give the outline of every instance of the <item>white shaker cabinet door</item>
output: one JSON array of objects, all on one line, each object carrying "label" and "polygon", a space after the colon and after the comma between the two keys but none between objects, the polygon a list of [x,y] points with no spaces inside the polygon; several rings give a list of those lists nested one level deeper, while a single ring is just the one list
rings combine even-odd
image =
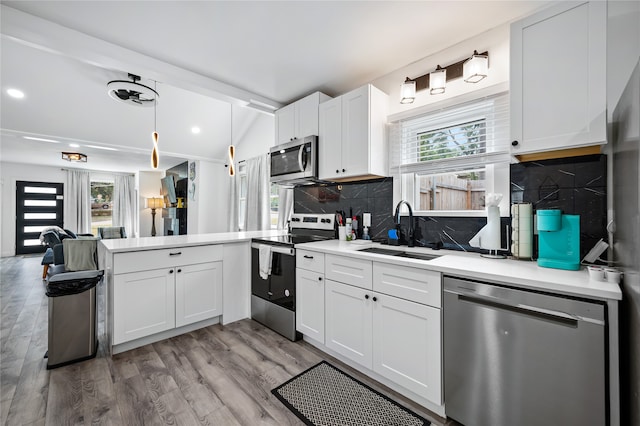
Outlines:
[{"label": "white shaker cabinet door", "polygon": [[296,137],[295,126],[295,104],[290,104],[280,109],[275,112],[276,141],[276,145],[277,145],[289,142]]},{"label": "white shaker cabinet door", "polygon": [[325,286],[326,319],[326,338],[325,343],[327,347],[348,358],[370,369],[372,368],[372,324],[371,313],[372,291],[327,280]]},{"label": "white shaker cabinet door", "polygon": [[222,261],[175,267],[176,287],[176,327],[179,327],[218,316],[222,314]]},{"label": "white shaker cabinet door", "polygon": [[512,155],[593,145],[606,143],[606,2],[593,1],[580,4],[575,2],[564,2],[511,24],[511,61],[510,78]]},{"label": "white shaker cabinet door", "polygon": [[[370,148],[370,132],[371,128],[370,105],[370,85],[365,85],[342,96],[342,166],[344,170],[343,174],[347,176],[355,176],[366,175],[369,173],[370,155],[372,155]],[[376,155],[382,156],[387,154],[379,151]]]},{"label": "white shaker cabinet door", "polygon": [[325,290],[323,274],[298,268],[296,270],[296,330],[305,335],[321,343],[325,342]]},{"label": "white shaker cabinet door", "polygon": [[373,304],[373,370],[383,376],[438,405],[442,404],[441,339],[441,322],[439,309],[386,295],[375,294],[376,300]]},{"label": "white shaker cabinet door", "polygon": [[319,178],[328,180],[341,177],[344,173],[342,169],[342,98],[338,97],[320,104],[319,109],[319,138],[318,143],[319,161],[318,165],[319,169]]},{"label": "white shaker cabinet door", "polygon": [[175,327],[175,268],[162,268],[162,269],[114,275],[114,329],[113,344],[119,344],[164,331]]}]

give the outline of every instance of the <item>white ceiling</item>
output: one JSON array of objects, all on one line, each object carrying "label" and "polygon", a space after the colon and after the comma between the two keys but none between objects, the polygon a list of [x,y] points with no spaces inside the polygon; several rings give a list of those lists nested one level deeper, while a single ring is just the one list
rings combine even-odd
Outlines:
[{"label": "white ceiling", "polygon": [[[338,95],[506,22],[522,17],[550,2],[546,1],[382,1],[328,2],[322,1],[250,2],[198,1],[88,1],[2,1],[1,79],[2,87],[0,126],[2,130],[2,160],[61,166],[60,151],[71,140],[76,140],[89,157],[88,169],[126,171],[149,170],[150,133],[154,125],[153,109],[132,107],[112,100],[106,94],[107,81],[126,78],[127,72],[146,71],[141,82],[152,86],[155,79],[160,97],[157,112],[157,126],[160,134],[161,168],[169,168],[184,159],[224,159],[225,148],[230,142],[230,102],[240,105],[233,110],[234,137],[262,113],[243,107],[251,98],[274,106],[286,104],[318,89],[332,96]],[[21,27],[11,33],[11,19],[25,19],[37,29],[22,38]],[[19,101],[5,95],[8,87],[19,87],[27,96]],[[64,142],[60,144],[24,140],[23,135],[35,135]],[[119,149],[112,152],[88,148],[87,144]],[[99,57],[98,47],[119,58]],[[203,130],[196,136],[189,131],[195,124]]]}]

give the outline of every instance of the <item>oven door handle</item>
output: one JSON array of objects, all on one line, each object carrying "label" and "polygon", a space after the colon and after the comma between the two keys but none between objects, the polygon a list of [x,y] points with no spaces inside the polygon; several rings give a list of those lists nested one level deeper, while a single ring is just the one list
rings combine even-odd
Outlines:
[{"label": "oven door handle", "polygon": [[[285,255],[294,256],[295,254],[295,249],[293,248],[282,247],[271,245],[270,245],[272,253],[276,253]],[[251,243],[251,248],[258,249],[259,249],[262,244],[256,243]]]}]

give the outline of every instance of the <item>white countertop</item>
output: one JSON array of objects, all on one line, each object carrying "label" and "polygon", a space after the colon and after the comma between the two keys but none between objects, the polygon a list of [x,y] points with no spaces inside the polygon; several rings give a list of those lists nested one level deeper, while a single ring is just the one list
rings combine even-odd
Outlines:
[{"label": "white countertop", "polygon": [[282,235],[286,235],[287,231],[277,230],[262,231],[236,232],[183,235],[147,237],[139,238],[111,239],[100,240],[100,243],[111,253],[174,248],[179,247],[194,246],[214,244],[235,243],[249,241],[253,238],[258,238]]},{"label": "white countertop", "polygon": [[[477,253],[446,250],[436,250],[421,248],[409,248],[405,246],[391,246],[357,240],[353,242],[330,240],[295,245],[297,249],[303,249],[394,264],[421,268],[474,279],[499,283],[520,287],[600,300],[622,300],[622,295],[619,285],[610,283],[590,280],[585,266],[578,271],[570,271],[540,267],[533,261],[527,261],[507,259],[490,259],[482,257]],[[429,261],[363,252],[357,251],[369,247],[377,247],[437,255],[442,256]]]}]

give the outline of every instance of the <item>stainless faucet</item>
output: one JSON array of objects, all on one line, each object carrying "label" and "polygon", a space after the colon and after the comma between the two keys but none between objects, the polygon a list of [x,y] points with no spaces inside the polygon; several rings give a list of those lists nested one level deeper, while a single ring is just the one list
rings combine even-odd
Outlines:
[{"label": "stainless faucet", "polygon": [[409,229],[407,243],[408,247],[414,247],[414,237],[415,231],[414,226],[413,213],[411,205],[406,200],[401,200],[396,206],[394,218],[399,235],[399,242],[402,243],[403,237],[400,222],[400,208],[402,204],[406,205],[409,211]]}]

